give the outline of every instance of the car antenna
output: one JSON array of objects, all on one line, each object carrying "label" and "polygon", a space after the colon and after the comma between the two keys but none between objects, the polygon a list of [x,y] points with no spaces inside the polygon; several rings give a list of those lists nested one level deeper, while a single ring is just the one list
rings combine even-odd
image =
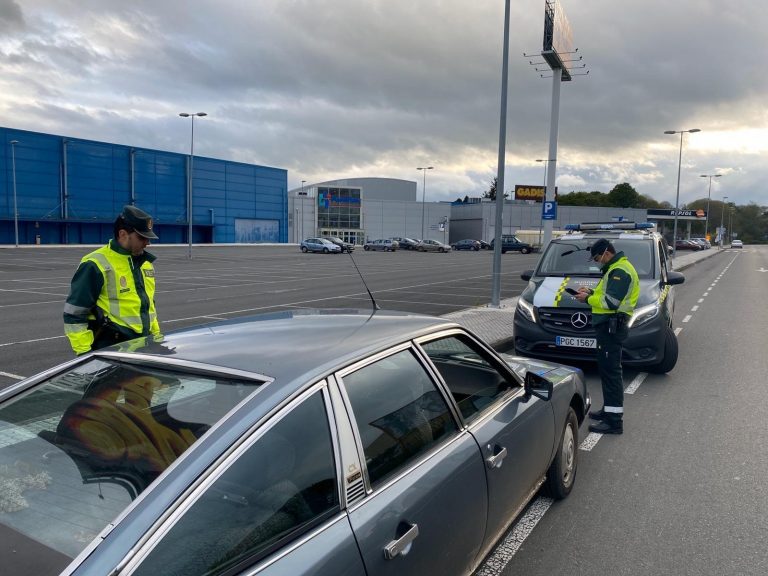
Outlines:
[{"label": "car antenna", "polygon": [[354,259],[350,250],[347,252],[353,263],[353,264],[359,275],[372,302],[374,312],[380,309],[367,285],[367,284]]}]

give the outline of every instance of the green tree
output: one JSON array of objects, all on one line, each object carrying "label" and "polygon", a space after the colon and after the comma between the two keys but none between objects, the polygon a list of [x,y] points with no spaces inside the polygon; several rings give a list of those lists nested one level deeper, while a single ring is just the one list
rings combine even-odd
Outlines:
[{"label": "green tree", "polygon": [[639,193],[628,183],[624,182],[615,186],[607,195],[611,206],[626,208],[635,208],[640,207],[641,197]]},{"label": "green tree", "polygon": [[[497,178],[498,177],[494,176],[491,182],[488,190],[483,193],[483,198],[487,198],[496,201],[497,185]],[[509,193],[504,193],[504,197],[505,199],[509,197]]]},{"label": "green tree", "polygon": [[608,195],[598,191],[593,191],[589,192],[583,191],[574,191],[566,194],[559,194],[557,200],[559,205],[568,206],[591,206],[595,207],[604,206],[609,206],[608,199]]}]

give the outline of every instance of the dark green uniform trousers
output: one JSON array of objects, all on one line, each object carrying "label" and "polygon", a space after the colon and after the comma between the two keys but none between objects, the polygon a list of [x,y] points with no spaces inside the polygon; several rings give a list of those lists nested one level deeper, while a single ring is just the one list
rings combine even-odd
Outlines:
[{"label": "dark green uniform trousers", "polygon": [[627,322],[620,322],[614,334],[609,333],[609,321],[595,325],[598,358],[597,356],[598,369],[601,379],[604,410],[611,420],[620,422],[623,418],[623,375],[621,362],[622,352],[622,344],[628,334]]}]

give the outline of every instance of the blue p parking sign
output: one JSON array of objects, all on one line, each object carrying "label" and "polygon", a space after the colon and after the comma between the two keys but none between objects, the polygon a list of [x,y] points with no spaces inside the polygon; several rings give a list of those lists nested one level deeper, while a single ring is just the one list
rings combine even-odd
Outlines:
[{"label": "blue p parking sign", "polygon": [[542,204],[542,220],[555,220],[557,216],[557,203],[554,201],[544,201]]}]

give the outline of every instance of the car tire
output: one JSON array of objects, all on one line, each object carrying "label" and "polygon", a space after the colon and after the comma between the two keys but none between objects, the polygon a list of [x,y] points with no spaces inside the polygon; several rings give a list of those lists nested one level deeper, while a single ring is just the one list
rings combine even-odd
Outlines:
[{"label": "car tire", "polygon": [[308,250],[307,247],[303,246],[302,245],[301,250],[303,253],[307,253]]},{"label": "car tire", "polygon": [[365,245],[364,246],[364,251],[369,251],[369,246]]},{"label": "car tire", "polygon": [[329,253],[329,249],[326,247],[324,247],[323,250],[322,250],[324,254],[325,254]]},{"label": "car tire", "polygon": [[501,253],[504,254],[506,254],[507,250],[503,249],[502,249]]},{"label": "car tire", "polygon": [[549,496],[556,500],[564,499],[571,491],[574,484],[578,461],[578,423],[574,409],[569,407],[568,411],[556,454],[547,472],[546,479],[546,490]]},{"label": "car tire", "polygon": [[648,371],[650,372],[662,374],[670,372],[676,365],[678,358],[678,342],[675,334],[671,327],[665,325],[664,357],[660,363],[648,367]]},{"label": "car tire", "polygon": [[446,252],[444,248],[441,247],[439,250],[441,253],[445,253]]},{"label": "car tire", "polygon": [[531,249],[527,247],[525,247],[521,249],[521,253],[523,254],[527,254],[531,252]]},{"label": "car tire", "polygon": [[474,247],[473,249],[474,251],[478,251],[481,249],[478,247]]}]

